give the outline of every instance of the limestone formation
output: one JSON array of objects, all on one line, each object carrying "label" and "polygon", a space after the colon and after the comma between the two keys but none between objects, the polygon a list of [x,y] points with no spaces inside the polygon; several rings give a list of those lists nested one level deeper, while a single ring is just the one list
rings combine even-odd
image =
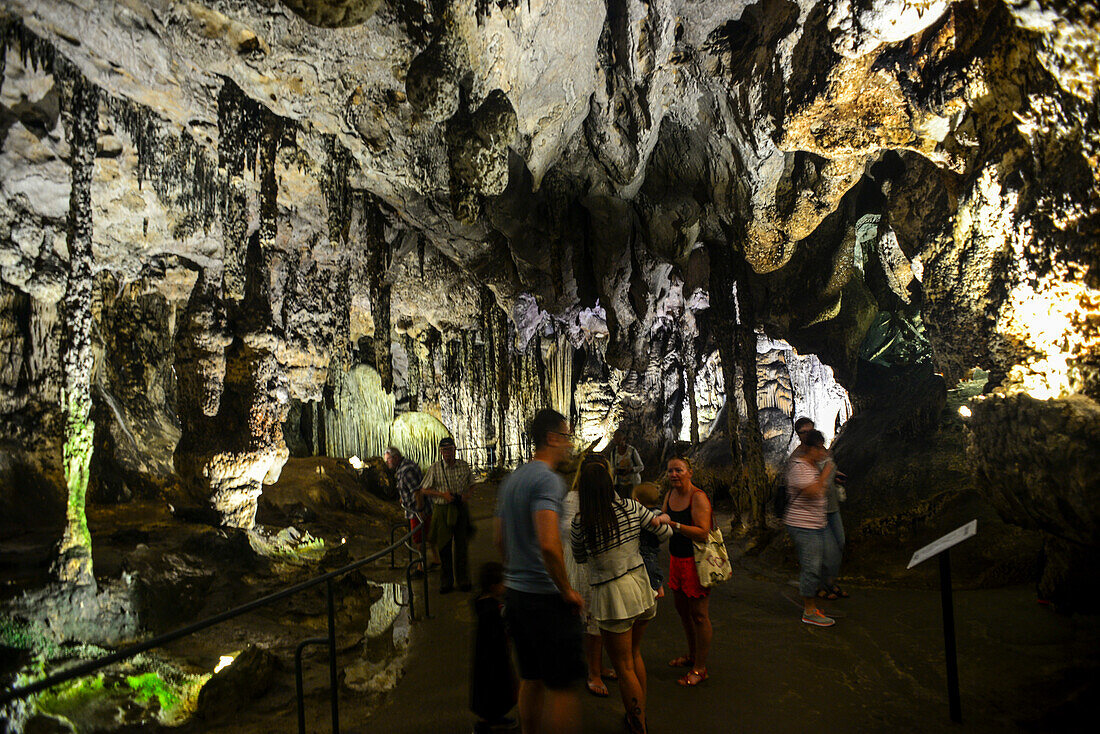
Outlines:
[{"label": "limestone formation", "polygon": [[281,2],[310,23],[327,28],[339,28],[356,25],[363,23],[377,10],[382,0],[281,0]]},{"label": "limestone formation", "polygon": [[[294,410],[294,445],[334,452],[379,448],[338,414],[351,377],[373,369],[394,419],[411,410],[437,418],[478,464],[509,465],[524,456],[523,422],[548,402],[568,413],[587,442],[624,424],[653,467],[679,445],[725,441],[736,505],[748,525],[764,524],[767,475],[786,449],[799,405],[827,424],[889,405],[907,413],[903,428],[936,433],[940,394],[978,367],[992,375],[987,392],[1092,409],[1100,395],[1100,189],[1096,3],[1059,0],[792,0],[266,1],[4,0],[0,60],[0,506],[19,512],[15,477],[55,516],[71,495],[74,519],[66,547],[83,534],[76,516],[92,438],[91,490],[107,498],[168,492],[229,525],[251,526],[257,497],[288,456],[282,423]],[[855,448],[856,422],[838,447],[873,477],[875,459]],[[1081,424],[1066,419],[1050,429],[1075,446]],[[1013,522],[1030,523],[1003,498],[983,494]]]}]

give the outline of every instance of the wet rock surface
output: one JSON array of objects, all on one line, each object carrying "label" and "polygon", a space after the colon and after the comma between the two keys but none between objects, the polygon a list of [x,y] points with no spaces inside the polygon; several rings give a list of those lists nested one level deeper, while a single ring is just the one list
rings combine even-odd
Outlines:
[{"label": "wet rock surface", "polygon": [[[362,495],[348,510],[342,502],[318,502],[318,519],[297,527],[257,526],[263,538],[251,538],[247,531],[180,522],[162,504],[140,500],[93,508],[90,518],[99,588],[57,587],[53,597],[38,589],[40,579],[4,577],[8,597],[13,593],[12,581],[30,590],[3,603],[4,641],[11,642],[11,626],[33,618],[43,626],[27,628],[20,644],[52,646],[45,669],[54,670],[105,653],[88,642],[113,647],[144,636],[164,632],[238,605],[364,556],[388,543],[390,524],[401,516],[393,506],[366,494],[353,475],[337,475],[341,496]],[[47,716],[61,716],[82,731],[94,727],[124,730],[127,724],[144,730],[207,731],[222,727],[259,731],[277,717],[294,717],[286,702],[294,700],[293,650],[299,640],[316,635],[325,625],[325,592],[322,586],[171,644],[119,674],[109,672],[96,690],[75,689],[42,704],[41,721],[28,720],[27,726],[46,725]],[[408,636],[407,612],[394,604],[394,582],[404,578],[403,570],[389,572],[387,558],[335,583],[341,669],[374,670],[370,680],[351,679],[359,695],[380,695],[401,673]],[[327,701],[327,656],[312,648],[306,653],[306,698]],[[309,485],[324,483],[315,466],[297,476],[292,472],[275,489],[299,496],[310,495]],[[4,680],[27,662],[27,658],[4,655]],[[235,661],[211,679],[213,669],[226,656]],[[44,561],[50,554],[49,544],[37,549]],[[114,715],[121,704],[127,714]]]}]

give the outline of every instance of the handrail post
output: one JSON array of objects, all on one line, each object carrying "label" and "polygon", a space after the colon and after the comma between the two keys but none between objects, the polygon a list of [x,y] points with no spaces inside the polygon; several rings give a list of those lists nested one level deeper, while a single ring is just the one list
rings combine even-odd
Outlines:
[{"label": "handrail post", "polygon": [[330,673],[332,727],[333,734],[339,734],[339,713],[336,650],[335,617],[334,588],[332,578],[326,580],[328,616],[328,634]]},{"label": "handrail post", "polygon": [[[428,578],[429,574],[429,563],[427,551],[427,533],[424,527],[423,520],[421,517],[420,551],[423,567],[423,575],[424,619],[430,618],[429,603],[429,593],[428,588],[429,582]],[[412,592],[410,585],[410,597]]]},{"label": "handrail post", "polygon": [[412,578],[414,563],[410,562],[406,569],[406,584],[408,591],[408,602],[410,617],[410,621],[415,621],[415,603],[413,589],[413,582]]},{"label": "handrail post", "polygon": [[391,525],[390,534],[390,569],[396,569],[396,548],[394,539],[396,532],[400,526],[396,524]]},{"label": "handrail post", "polygon": [[302,657],[304,648],[310,645],[327,644],[328,638],[308,638],[299,643],[295,652],[295,668],[298,722],[298,728],[299,734],[306,734],[305,722],[304,699],[303,668]]}]

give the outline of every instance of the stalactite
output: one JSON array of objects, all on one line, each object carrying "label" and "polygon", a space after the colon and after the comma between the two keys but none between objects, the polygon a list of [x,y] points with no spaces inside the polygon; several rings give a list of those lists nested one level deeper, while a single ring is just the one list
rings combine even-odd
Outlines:
[{"label": "stalactite", "polygon": [[566,335],[556,335],[550,340],[542,339],[543,360],[546,366],[547,385],[552,408],[568,418],[570,417],[573,391],[573,357],[574,349]]},{"label": "stalactite", "polygon": [[13,45],[18,46],[22,67],[52,72],[57,55],[52,43],[42,39],[25,27],[21,19],[6,15],[0,27],[3,38],[2,44],[5,57],[7,48]]},{"label": "stalactite", "polygon": [[393,395],[382,388],[378,372],[367,365],[359,365],[347,373],[338,373],[331,378],[331,407],[323,407],[324,453],[328,456],[347,458],[355,456],[362,458],[381,456],[391,439],[390,428],[395,416]]},{"label": "stalactite", "polygon": [[332,243],[348,243],[351,219],[352,194],[349,179],[353,158],[347,149],[338,143],[334,135],[326,135],[324,141],[326,156],[320,182],[327,212],[329,238]]},{"label": "stalactite", "polygon": [[498,465],[503,447],[498,445],[499,439],[496,392],[497,372],[497,357],[492,330],[493,313],[495,309],[495,300],[491,291],[485,285],[480,290],[480,312],[479,316],[481,377],[479,401],[482,407],[483,423],[481,434],[482,441],[492,447],[486,463],[493,465]]},{"label": "stalactite", "polygon": [[66,525],[53,571],[60,580],[81,585],[94,585],[90,539],[85,510],[85,502],[93,444],[94,427],[91,420],[92,328],[93,231],[91,191],[97,145],[99,90],[68,62],[59,58],[55,63],[55,73],[61,86],[61,108],[67,124],[70,150],[71,182],[67,237],[70,265],[68,281],[62,304],[66,327],[63,333],[61,356],[64,379],[63,404],[65,413],[64,472],[68,493]]},{"label": "stalactite", "polygon": [[500,449],[498,453],[498,464],[503,467],[513,464],[513,447],[509,443],[507,423],[510,413],[509,379],[512,373],[510,366],[511,351],[508,347],[507,333],[507,318],[503,311],[496,307],[493,312],[491,327],[494,347],[496,352],[496,362],[495,383],[497,419],[497,438]]},{"label": "stalactite", "polygon": [[[218,166],[206,147],[196,142],[189,132],[174,133],[168,122],[154,113],[149,108],[127,99],[104,94],[104,114],[129,135],[137,153],[139,189],[146,179],[151,182],[154,190],[163,201],[181,209],[188,215],[182,225],[198,224],[207,230],[217,216],[220,197]],[[175,236],[183,236],[189,232],[178,228]]]},{"label": "stalactite", "polygon": [[[255,280],[263,290],[257,295],[267,301],[270,310],[271,287],[270,260],[275,249],[278,230],[278,182],[275,170],[276,159],[280,140],[283,134],[283,118],[265,112],[258,154],[258,172],[260,179],[258,241],[260,253],[260,270],[255,273],[249,273],[249,280]],[[271,309],[276,313],[280,309]]]},{"label": "stalactite", "polygon": [[8,46],[8,39],[10,31],[10,25],[14,22],[12,18],[5,15],[0,17],[0,94],[2,94],[6,72],[6,61]]},{"label": "stalactite", "polygon": [[[693,446],[698,445],[700,439],[696,387],[697,357],[694,335],[695,331],[693,323],[690,329],[688,324],[684,323],[682,330],[682,357],[685,371],[684,378],[687,404],[689,409],[690,441]],[[685,309],[685,317],[689,314]]]},{"label": "stalactite", "polygon": [[425,469],[438,458],[438,446],[441,439],[449,435],[445,426],[434,417],[423,413],[410,412],[396,417],[393,422],[390,437],[390,443],[400,449],[402,453]]},{"label": "stalactite", "polygon": [[223,292],[226,298],[238,301],[244,297],[245,277],[244,269],[247,245],[248,221],[248,191],[243,177],[246,169],[254,171],[261,121],[261,115],[257,104],[246,97],[232,81],[226,78],[219,93],[218,102],[219,143],[218,150],[220,172],[223,177],[222,217],[224,249],[223,262]]},{"label": "stalactite", "polygon": [[368,287],[374,323],[374,335],[373,339],[375,366],[381,376],[383,388],[388,391],[393,390],[393,372],[391,346],[391,286],[387,278],[389,247],[385,237],[385,220],[378,201],[373,196],[365,195],[361,197],[363,209],[363,222],[364,230],[362,238],[367,248],[367,267]]},{"label": "stalactite", "polygon": [[409,404],[409,410],[416,412],[419,408],[419,398],[421,386],[421,362],[418,353],[416,341],[406,333],[403,339],[403,344],[408,358],[407,389]]}]

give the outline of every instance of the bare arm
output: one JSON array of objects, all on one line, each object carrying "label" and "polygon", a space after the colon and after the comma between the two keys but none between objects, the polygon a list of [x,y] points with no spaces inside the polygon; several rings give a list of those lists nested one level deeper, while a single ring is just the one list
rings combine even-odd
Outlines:
[{"label": "bare arm", "polygon": [[558,514],[552,510],[538,510],[535,514],[535,527],[544,564],[551,578],[561,593],[564,600],[578,607],[583,606],[583,601],[578,593],[572,588],[565,569],[563,551],[561,543]]},{"label": "bare arm", "polygon": [[702,491],[695,491],[692,496],[692,519],[693,525],[685,525],[681,524],[675,530],[693,541],[706,541],[712,526],[712,509],[707,495]]}]

